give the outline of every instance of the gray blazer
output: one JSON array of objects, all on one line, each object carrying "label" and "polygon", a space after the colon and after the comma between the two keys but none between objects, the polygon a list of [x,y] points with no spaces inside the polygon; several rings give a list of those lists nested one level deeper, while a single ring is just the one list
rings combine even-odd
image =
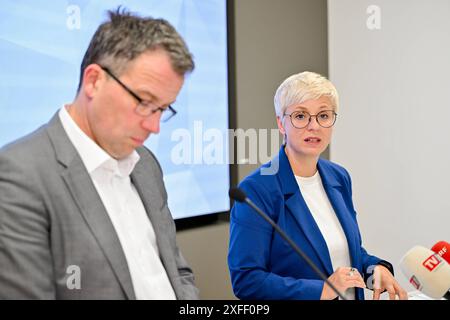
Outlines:
[{"label": "gray blazer", "polygon": [[[0,298],[13,299],[135,299],[130,273],[123,250],[109,216],[79,155],[62,127],[57,113],[49,123],[31,134],[2,148],[0,152]],[[194,275],[177,247],[175,226],[167,205],[167,194],[163,183],[161,169],[154,155],[147,148],[138,148],[140,159],[130,177],[142,200],[155,232],[161,259],[178,299],[198,299],[198,290],[194,284]],[[78,272],[80,289],[74,280]]]}]

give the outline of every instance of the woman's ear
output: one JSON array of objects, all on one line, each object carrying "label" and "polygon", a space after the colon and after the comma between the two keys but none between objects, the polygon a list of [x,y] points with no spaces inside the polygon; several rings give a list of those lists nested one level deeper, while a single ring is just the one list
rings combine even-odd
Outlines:
[{"label": "woman's ear", "polygon": [[277,116],[276,118],[277,120],[277,124],[280,132],[284,137],[286,134],[286,133],[283,122],[279,116]]}]

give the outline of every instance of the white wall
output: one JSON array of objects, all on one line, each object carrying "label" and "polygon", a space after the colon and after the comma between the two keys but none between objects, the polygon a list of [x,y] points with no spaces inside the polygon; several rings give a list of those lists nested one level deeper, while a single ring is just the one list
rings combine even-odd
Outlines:
[{"label": "white wall", "polygon": [[[408,291],[413,289],[401,273],[398,264],[404,253],[415,244],[430,247],[439,240],[450,241],[450,30],[450,0],[328,0],[329,60],[329,73],[341,96],[341,104],[331,150],[331,160],[341,164],[349,170],[353,179],[353,193],[364,243],[369,252],[374,253],[394,263],[399,281]],[[377,5],[380,15],[373,11],[371,5]]]}]

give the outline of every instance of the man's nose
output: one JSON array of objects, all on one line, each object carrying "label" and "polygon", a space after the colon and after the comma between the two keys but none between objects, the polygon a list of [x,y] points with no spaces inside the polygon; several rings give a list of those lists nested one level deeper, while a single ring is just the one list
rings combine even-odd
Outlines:
[{"label": "man's nose", "polygon": [[142,122],[141,124],[144,129],[152,133],[159,133],[160,129],[160,126],[161,112],[158,111],[158,112],[153,113],[145,118]]}]

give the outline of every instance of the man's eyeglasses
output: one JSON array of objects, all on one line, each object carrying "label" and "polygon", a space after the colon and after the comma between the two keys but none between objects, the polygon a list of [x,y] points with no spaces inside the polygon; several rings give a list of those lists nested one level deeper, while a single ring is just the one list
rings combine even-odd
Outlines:
[{"label": "man's eyeglasses", "polygon": [[139,102],[136,108],[136,112],[140,115],[144,116],[148,116],[156,112],[161,112],[161,122],[165,122],[172,118],[177,112],[170,104],[167,108],[163,108],[149,101],[146,101],[142,99],[122,82],[106,67],[99,65],[102,69],[120,85],[132,96]]},{"label": "man's eyeglasses", "polygon": [[328,128],[333,126],[335,122],[337,117],[337,113],[332,110],[323,110],[315,115],[311,115],[305,111],[296,111],[290,114],[284,114],[284,116],[289,116],[291,120],[292,125],[296,128],[301,129],[307,127],[311,121],[311,117],[315,117],[317,122],[321,127]]}]

